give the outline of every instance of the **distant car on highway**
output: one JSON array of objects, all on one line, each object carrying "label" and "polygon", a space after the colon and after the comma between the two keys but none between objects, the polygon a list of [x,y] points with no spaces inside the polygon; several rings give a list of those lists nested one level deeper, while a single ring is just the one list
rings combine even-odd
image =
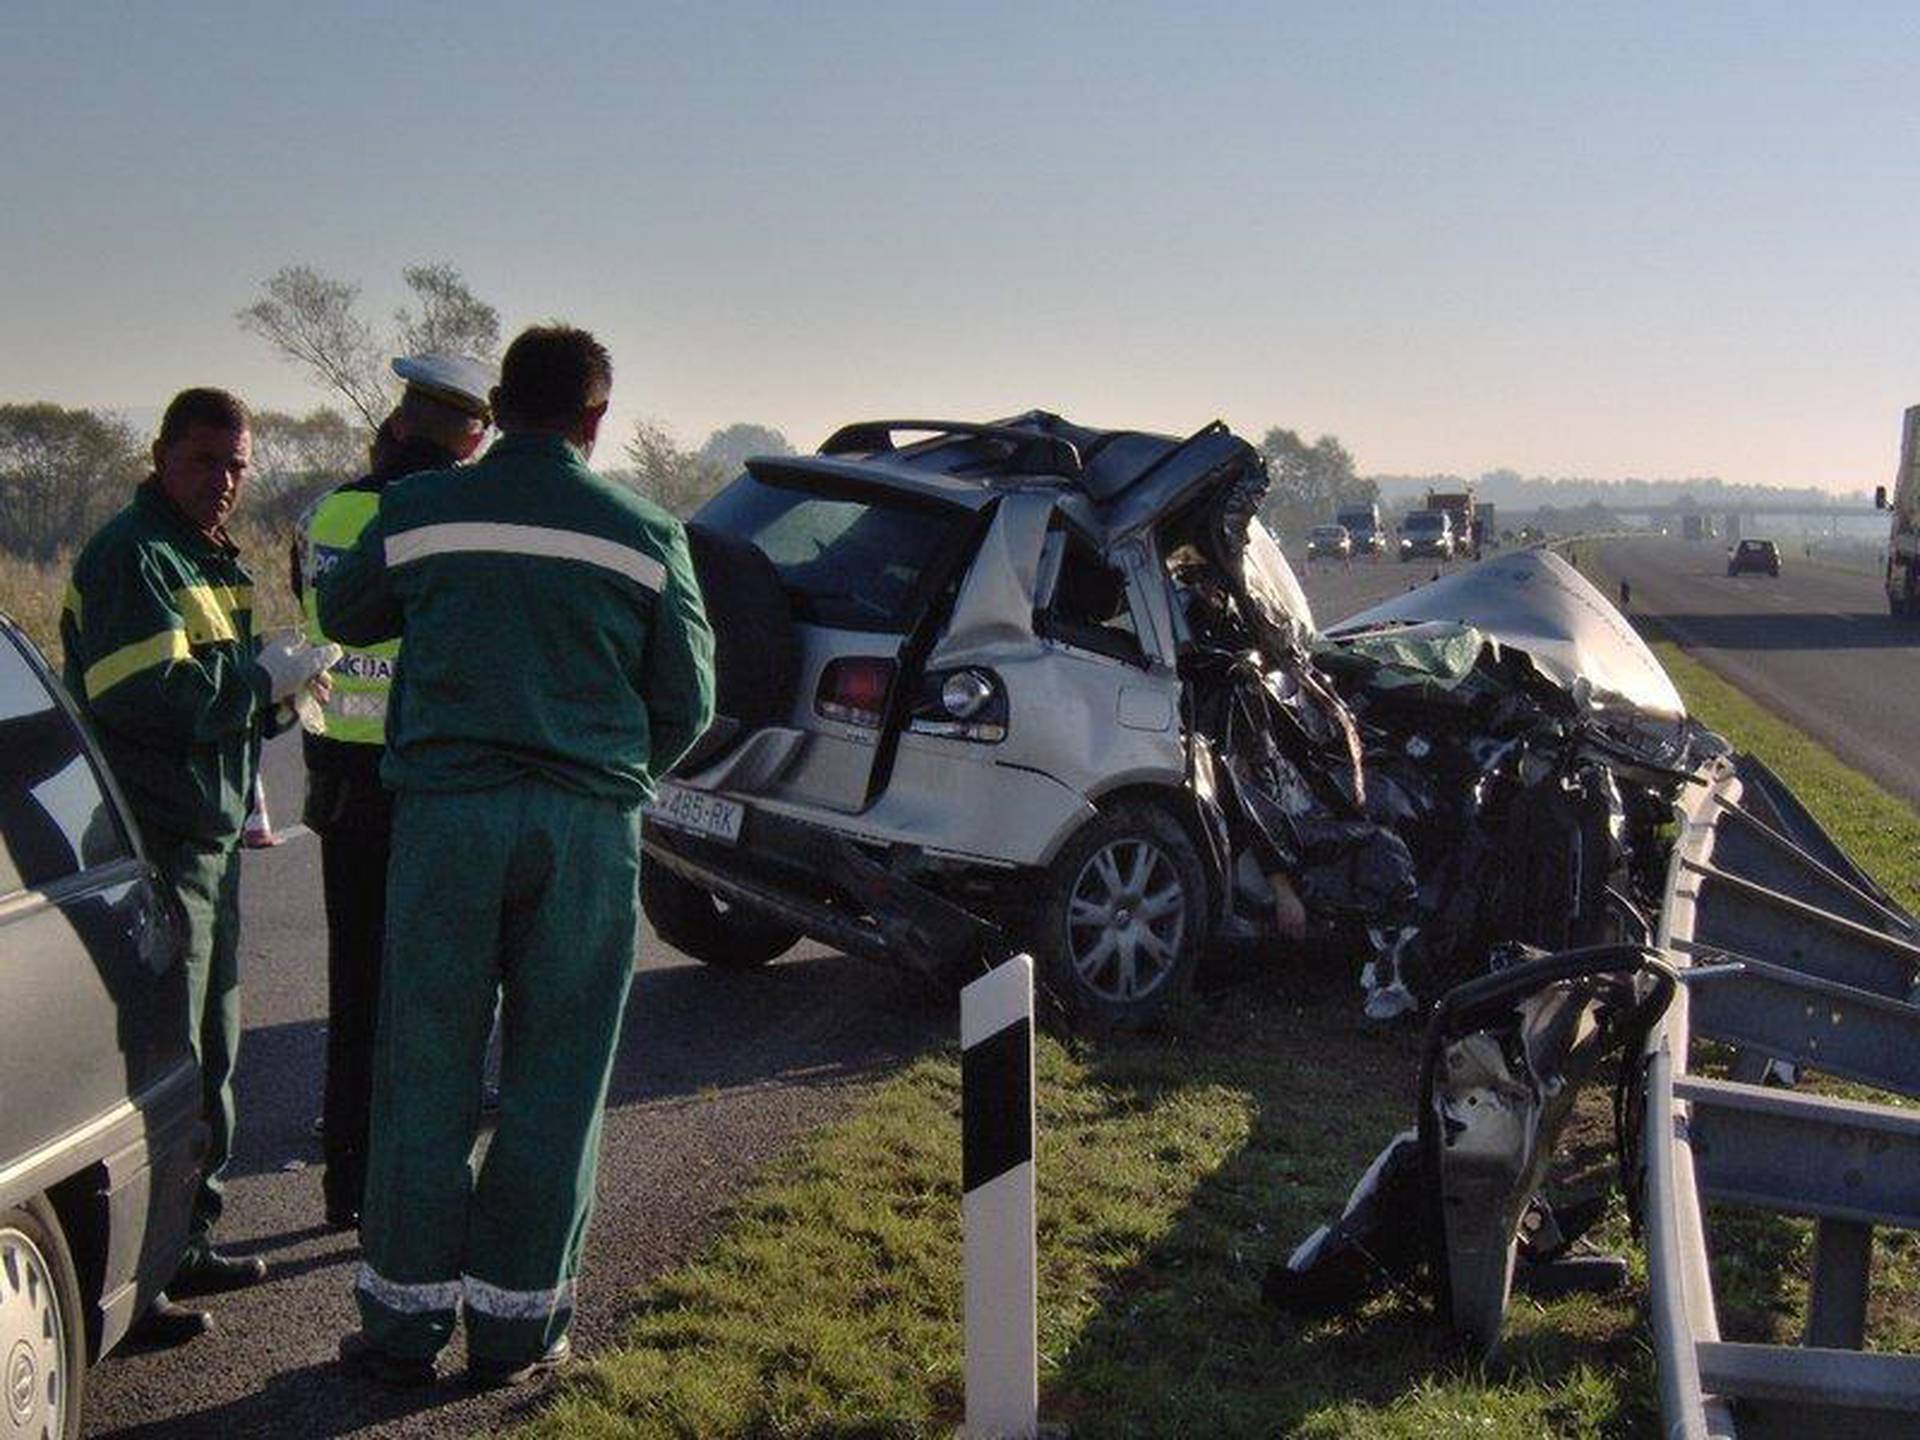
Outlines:
[{"label": "distant car on highway", "polygon": [[1451,559],[1456,552],[1456,538],[1449,515],[1440,509],[1412,511],[1401,521],[1399,551],[1403,562],[1422,556]]},{"label": "distant car on highway", "polygon": [[1348,530],[1340,524],[1326,524],[1313,527],[1309,534],[1306,554],[1308,558],[1349,558],[1353,552],[1353,543]]},{"label": "distant car on highway", "polygon": [[188,1041],[183,916],[143,855],[127,810],[69,698],[28,638],[0,616],[0,1000],[8,1020],[0,1064],[0,1436],[77,1437],[88,1365],[115,1345],[176,1269],[185,1239],[204,1141],[199,1072]]},{"label": "distant car on highway", "polygon": [[1729,551],[1727,570],[1728,576],[1737,576],[1744,573],[1763,573],[1776,577],[1780,574],[1780,553],[1776,541],[1760,539],[1744,539]]}]

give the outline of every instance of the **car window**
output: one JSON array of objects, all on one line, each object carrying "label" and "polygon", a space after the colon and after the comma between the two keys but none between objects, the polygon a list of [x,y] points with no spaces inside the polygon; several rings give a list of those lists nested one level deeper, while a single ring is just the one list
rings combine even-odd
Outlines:
[{"label": "car window", "polygon": [[1064,536],[1064,547],[1050,602],[1038,618],[1039,632],[1063,643],[1136,664],[1145,664],[1144,653],[1128,597],[1126,577],[1079,536],[1061,530],[1054,532]]},{"label": "car window", "polygon": [[800,619],[836,628],[903,633],[910,627],[928,568],[969,517],[964,513],[888,501],[880,495],[823,494],[796,487],[774,486],[744,475],[701,509],[697,522],[752,541],[774,565]]},{"label": "car window", "polygon": [[129,851],[74,723],[15,643],[0,642],[0,893],[42,887],[85,869],[123,858]]}]

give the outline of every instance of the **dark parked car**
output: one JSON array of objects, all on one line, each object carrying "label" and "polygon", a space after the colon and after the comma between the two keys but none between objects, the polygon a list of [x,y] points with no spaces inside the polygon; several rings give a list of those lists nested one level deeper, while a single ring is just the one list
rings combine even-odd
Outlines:
[{"label": "dark parked car", "polygon": [[1772,540],[1744,539],[1729,552],[1727,574],[1732,577],[1745,573],[1763,573],[1776,577],[1780,574],[1780,554],[1776,543]]},{"label": "dark parked car", "polygon": [[186,1038],[182,918],[143,855],[127,810],[64,690],[25,635],[0,616],[0,959],[7,1034],[0,1058],[0,1435],[77,1437],[87,1366],[119,1341],[179,1262],[204,1141],[198,1071]]}]

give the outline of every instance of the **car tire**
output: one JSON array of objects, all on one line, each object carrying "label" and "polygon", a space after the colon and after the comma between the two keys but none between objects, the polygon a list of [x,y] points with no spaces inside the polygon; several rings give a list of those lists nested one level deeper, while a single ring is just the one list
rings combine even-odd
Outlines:
[{"label": "car tire", "polygon": [[9,1433],[75,1440],[80,1435],[87,1362],[83,1305],[76,1268],[57,1217],[46,1202],[37,1199],[22,1207],[0,1211],[0,1419],[9,1422]]},{"label": "car tire", "polygon": [[1086,1033],[1138,1029],[1152,1023],[1189,991],[1207,942],[1211,910],[1205,871],[1188,832],[1166,811],[1145,801],[1126,801],[1100,813],[1070,839],[1046,872],[1031,940],[1036,961],[1054,1007],[1072,1028]]},{"label": "car tire", "polygon": [[642,864],[640,892],[643,911],[661,940],[699,962],[721,969],[753,969],[764,965],[790,950],[802,938],[797,930],[771,916],[724,901],[681,876],[654,858]]},{"label": "car tire", "polygon": [[721,758],[754,731],[789,719],[802,662],[789,597],[772,562],[750,540],[692,523],[686,527],[690,552],[715,640],[716,721],[676,765],[673,773],[694,773]]}]

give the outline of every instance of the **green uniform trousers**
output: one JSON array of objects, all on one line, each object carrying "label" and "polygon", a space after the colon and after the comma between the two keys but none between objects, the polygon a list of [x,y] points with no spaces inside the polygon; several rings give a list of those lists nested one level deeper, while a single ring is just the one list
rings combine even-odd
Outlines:
[{"label": "green uniform trousers", "polygon": [[[639,809],[635,802],[590,796],[531,779],[473,792],[401,792],[395,809],[362,1236],[365,1255],[355,1289],[368,1340],[391,1355],[431,1357],[446,1343],[463,1304],[470,1356],[517,1363],[537,1357],[566,1332],[593,1193],[604,1102],[638,941]],[[503,1029],[498,1125],[476,1175],[474,1165],[484,1061],[497,1002]]]},{"label": "green uniform trousers", "polygon": [[187,1014],[183,1021],[201,1072],[204,1117],[209,1130],[209,1144],[193,1211],[188,1250],[204,1250],[225,1203],[222,1178],[232,1152],[237,1120],[233,1079],[241,1037],[240,983],[238,957],[240,861],[234,842],[219,843],[180,837],[143,825],[146,853],[181,903],[186,921]]}]

